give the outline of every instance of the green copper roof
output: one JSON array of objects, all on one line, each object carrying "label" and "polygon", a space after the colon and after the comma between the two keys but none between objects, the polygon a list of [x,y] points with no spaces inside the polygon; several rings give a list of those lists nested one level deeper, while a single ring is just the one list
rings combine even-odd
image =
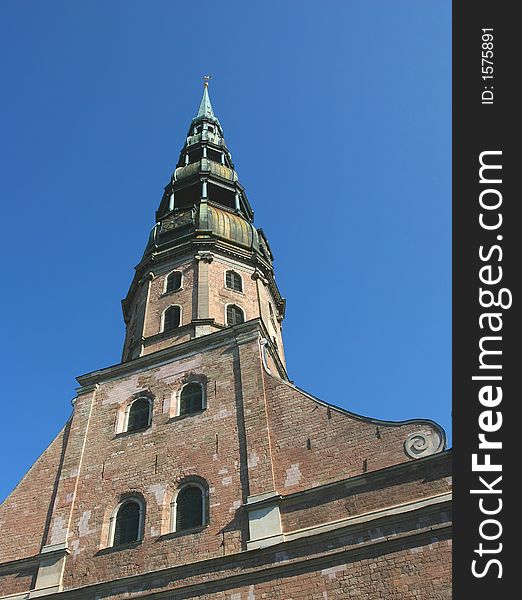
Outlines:
[{"label": "green copper roof", "polygon": [[208,87],[207,83],[205,83],[203,95],[197,114],[193,121],[204,119],[208,119],[215,122],[220,123],[214,113],[211,103],[208,91]]}]

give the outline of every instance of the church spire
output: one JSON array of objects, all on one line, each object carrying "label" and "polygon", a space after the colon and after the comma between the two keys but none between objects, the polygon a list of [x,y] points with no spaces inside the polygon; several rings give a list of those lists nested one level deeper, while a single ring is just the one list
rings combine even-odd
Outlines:
[{"label": "church spire", "polygon": [[214,333],[252,319],[262,319],[265,335],[280,370],[284,375],[284,359],[281,328],[286,306],[274,279],[273,258],[265,233],[254,225],[254,215],[244,188],[241,184],[224,139],[223,131],[211,105],[206,77],[198,115],[192,119],[174,171],[164,190],[150,237],[123,306],[127,332],[122,360],[127,361],[197,337]]},{"label": "church spire", "polygon": [[208,75],[204,77],[204,87],[203,96],[199,106],[198,112],[193,122],[206,119],[215,122],[219,123],[219,122],[214,113],[209,94],[208,89],[208,80],[211,78]]}]

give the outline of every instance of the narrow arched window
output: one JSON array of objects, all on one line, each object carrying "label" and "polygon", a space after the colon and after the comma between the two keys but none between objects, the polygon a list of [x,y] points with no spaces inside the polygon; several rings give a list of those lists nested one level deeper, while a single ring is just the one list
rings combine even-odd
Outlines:
[{"label": "narrow arched window", "polygon": [[146,428],[150,425],[151,411],[151,401],[147,398],[139,398],[130,405],[129,410],[127,424],[127,431],[134,431]]},{"label": "narrow arched window", "polygon": [[203,409],[203,387],[197,383],[189,383],[183,387],[180,396],[180,401],[179,414],[182,415],[194,413]]},{"label": "narrow arched window", "polygon": [[182,273],[179,271],[174,271],[168,275],[166,279],[165,292],[171,292],[179,290],[181,287],[182,277]]},{"label": "narrow arched window", "polygon": [[227,325],[231,326],[242,323],[245,321],[244,313],[242,309],[235,305],[228,305],[226,311]]},{"label": "narrow arched window", "polygon": [[167,332],[175,329],[180,326],[181,314],[181,310],[179,306],[171,306],[165,311],[164,316],[164,322],[163,331]]},{"label": "narrow arched window", "polygon": [[225,279],[226,283],[226,287],[235,291],[242,292],[243,290],[243,285],[241,276],[235,271],[230,270],[226,272]]},{"label": "narrow arched window", "polygon": [[112,546],[119,546],[141,540],[142,512],[142,506],[137,500],[128,500],[121,505],[117,512],[115,520],[113,542]]},{"label": "narrow arched window", "polygon": [[206,521],[205,492],[199,485],[192,484],[188,484],[179,491],[176,501],[175,530],[182,531],[204,525]]}]

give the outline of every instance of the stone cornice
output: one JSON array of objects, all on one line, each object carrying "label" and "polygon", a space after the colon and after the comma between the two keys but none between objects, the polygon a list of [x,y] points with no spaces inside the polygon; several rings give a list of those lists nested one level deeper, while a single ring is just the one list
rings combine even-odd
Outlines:
[{"label": "stone cornice", "polygon": [[158,265],[176,258],[189,257],[200,251],[210,251],[233,258],[265,273],[269,286],[278,302],[279,308],[284,307],[284,301],[275,281],[272,267],[258,254],[212,236],[206,240],[187,239],[178,245],[163,250],[159,250],[149,255],[145,256],[135,268],[135,274],[126,296],[122,301],[124,312],[134,294],[139,282],[146,273]]},{"label": "stone cornice", "polygon": [[392,481],[397,477],[408,472],[421,471],[424,469],[432,469],[440,464],[451,461],[451,450],[447,450],[436,454],[430,455],[414,461],[408,461],[373,471],[331,482],[296,492],[285,495],[276,495],[272,494],[268,497],[257,500],[250,500],[245,507],[249,510],[259,509],[265,505],[272,505],[274,501],[283,503],[298,501],[302,498],[315,495],[321,495],[328,490],[336,488],[352,489],[385,480]]},{"label": "stone cornice", "polygon": [[[451,523],[445,522],[400,532],[400,527],[396,533],[360,543],[356,541],[349,547],[318,552],[312,556],[306,551],[299,556],[274,562],[274,553],[309,548],[309,536],[296,536],[276,546],[249,550],[234,554],[216,557],[164,569],[68,590],[47,597],[71,600],[81,600],[97,596],[104,597],[131,595],[135,598],[144,598],[158,600],[184,593],[194,595],[251,584],[261,578],[288,576],[305,571],[327,568],[336,562],[360,559],[375,553],[381,554],[398,547],[431,543],[434,536],[445,537],[451,534]],[[420,517],[437,510],[437,506],[427,505],[400,513],[350,525],[345,524],[318,532],[314,535],[314,539],[328,540],[335,536],[345,536],[380,525],[391,518],[395,523],[400,523],[413,516]],[[164,588],[171,582],[180,582],[179,586],[161,590],[153,588],[149,591],[143,591],[148,583],[153,586],[159,580],[165,581]],[[210,574],[204,581],[193,583],[194,573],[206,573]],[[255,567],[248,563],[255,558]],[[442,502],[438,507],[443,508]]]},{"label": "stone cornice", "polygon": [[263,337],[267,337],[268,334],[261,320],[258,318],[208,334],[132,360],[114,365],[82,375],[76,378],[81,387],[77,391],[83,393],[85,387],[105,381],[119,378],[135,372],[160,366],[173,360],[181,359],[199,352],[211,350],[234,342],[238,336],[243,336],[257,332]]},{"label": "stone cornice", "polygon": [[49,558],[60,557],[70,553],[66,545],[61,545],[49,546],[44,546],[39,554],[6,562],[0,563],[0,575],[7,572],[16,571],[30,567],[39,565],[42,558]]}]

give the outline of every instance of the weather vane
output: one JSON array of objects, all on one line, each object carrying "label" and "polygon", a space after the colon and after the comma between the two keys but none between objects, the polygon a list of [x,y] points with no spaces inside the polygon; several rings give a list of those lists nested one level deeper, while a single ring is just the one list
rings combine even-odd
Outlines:
[{"label": "weather vane", "polygon": [[208,81],[213,77],[210,75],[206,75],[203,77],[204,81],[204,87],[208,87]]}]

